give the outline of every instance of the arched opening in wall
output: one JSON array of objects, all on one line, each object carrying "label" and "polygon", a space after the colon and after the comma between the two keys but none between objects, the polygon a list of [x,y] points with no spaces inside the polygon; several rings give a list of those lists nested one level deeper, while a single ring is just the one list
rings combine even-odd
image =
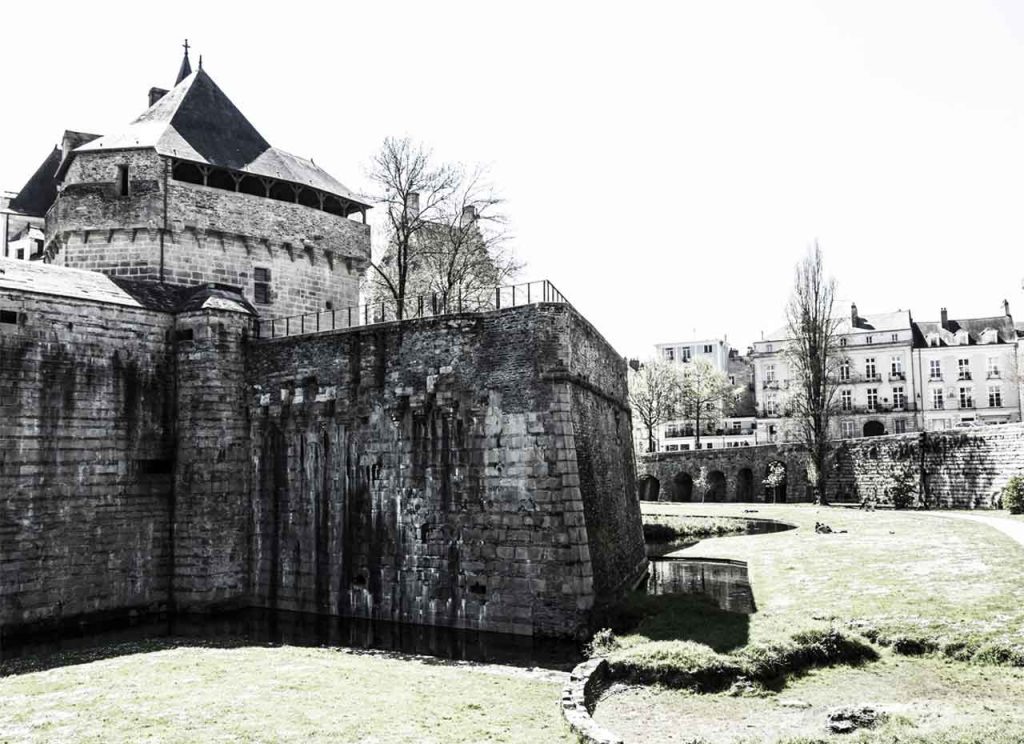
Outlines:
[{"label": "arched opening in wall", "polygon": [[323,209],[329,213],[341,216],[346,216],[344,206],[341,201],[341,200],[336,197],[328,195],[326,196]]},{"label": "arched opening in wall", "polygon": [[683,502],[688,502],[692,500],[693,492],[693,479],[687,472],[680,472],[674,477],[673,482],[675,488],[674,501]]},{"label": "arched opening in wall", "polygon": [[320,207],[320,202],[319,195],[313,190],[305,188],[299,190],[298,203],[304,206],[319,209]]},{"label": "arched opening in wall", "polygon": [[880,436],[885,434],[885,428],[882,422],[876,420],[872,420],[865,423],[863,429],[863,436],[867,437]]},{"label": "arched opening in wall", "polygon": [[785,463],[781,461],[773,461],[767,464],[763,483],[765,488],[764,494],[766,502],[773,503],[781,503],[787,501],[787,468]]},{"label": "arched opening in wall", "polygon": [[262,197],[266,197],[266,189],[263,183],[258,177],[252,176],[243,176],[239,184],[238,192]]},{"label": "arched opening in wall", "polygon": [[649,475],[645,475],[638,480],[638,487],[639,499],[643,501],[657,501],[660,493],[660,481],[656,478]]},{"label": "arched opening in wall", "polygon": [[725,501],[726,495],[726,478],[723,472],[715,469],[708,474],[708,485],[705,500],[709,502],[720,502]]},{"label": "arched opening in wall", "polygon": [[211,169],[208,175],[206,185],[215,188],[231,191],[235,191],[235,180],[231,174],[227,171],[222,169]]},{"label": "arched opening in wall", "polygon": [[743,468],[738,471],[736,488],[737,494],[737,501],[744,502],[749,502],[754,501],[754,480],[751,468]]},{"label": "arched opening in wall", "polygon": [[282,201],[295,203],[295,193],[290,183],[275,182],[272,186],[269,194],[270,198]]},{"label": "arched opening in wall", "polygon": [[203,174],[199,167],[193,163],[181,161],[176,161],[172,167],[172,177],[174,180],[201,185],[204,184]]}]

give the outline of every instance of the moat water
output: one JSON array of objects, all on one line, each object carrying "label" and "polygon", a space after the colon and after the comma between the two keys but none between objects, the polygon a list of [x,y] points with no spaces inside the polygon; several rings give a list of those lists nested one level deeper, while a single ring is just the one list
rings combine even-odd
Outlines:
[{"label": "moat water", "polygon": [[475,662],[568,671],[582,658],[582,649],[577,642],[429,626],[324,616],[304,613],[250,609],[212,615],[183,615],[86,625],[76,628],[66,628],[51,634],[6,640],[0,643],[0,661],[29,657],[46,657],[75,652],[99,651],[123,644],[166,641],[171,645],[211,645],[215,646],[280,645],[363,649],[432,657],[442,660]]},{"label": "moat water", "polygon": [[[741,561],[674,555],[679,551],[697,544],[699,540],[693,539],[662,543],[651,543],[647,545],[647,553],[650,560],[648,576],[644,588],[650,594],[687,594],[704,596],[721,609],[744,614],[752,614],[758,610],[750,583],[747,564]],[[744,535],[766,534],[795,529],[794,525],[767,519],[746,519]]]},{"label": "moat water", "polygon": [[[130,618],[65,627],[59,631],[22,638],[0,639],[0,661],[32,657],[43,660],[71,653],[95,651],[99,657],[120,644],[166,642],[170,645],[283,645],[364,649],[436,658],[440,660],[465,661],[567,671],[582,659],[582,648],[578,642],[438,627],[258,609],[250,609],[211,615],[188,615]],[[675,555],[672,553],[699,543],[697,539],[647,545],[650,567],[643,589],[652,594],[682,593],[705,596],[723,610],[747,614],[757,610],[744,562]],[[790,529],[794,526],[769,520],[750,519],[745,534],[763,534]]]}]

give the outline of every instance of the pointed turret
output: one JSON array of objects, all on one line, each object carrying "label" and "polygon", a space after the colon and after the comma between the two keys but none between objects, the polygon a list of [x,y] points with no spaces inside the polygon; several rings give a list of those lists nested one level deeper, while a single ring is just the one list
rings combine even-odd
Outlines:
[{"label": "pointed turret", "polygon": [[180,83],[192,73],[191,67],[188,54],[189,45],[187,39],[186,39],[183,45],[185,51],[175,84],[176,85]]}]

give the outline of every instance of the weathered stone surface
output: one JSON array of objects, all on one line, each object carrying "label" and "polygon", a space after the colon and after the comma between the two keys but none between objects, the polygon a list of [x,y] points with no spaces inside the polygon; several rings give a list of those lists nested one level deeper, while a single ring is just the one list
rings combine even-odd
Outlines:
[{"label": "weathered stone surface", "polygon": [[0,326],[0,631],[102,611],[255,605],[531,634],[573,635],[584,630],[592,606],[612,600],[641,575],[646,563],[633,471],[624,363],[571,307],[542,305],[273,341],[253,341],[247,314],[216,309],[170,313],[13,291],[0,295],[0,309],[17,311],[19,322]]},{"label": "weathered stone surface", "polygon": [[[1012,475],[1024,473],[1024,423],[981,427],[845,440],[836,445],[828,496],[834,502],[857,503],[868,500],[891,504],[897,480],[906,480],[910,493],[910,505],[937,508],[998,508],[1000,491]],[[701,468],[721,473],[725,481],[722,500],[755,502],[773,498],[763,484],[769,462],[782,462],[786,467],[787,485],[779,500],[800,501],[810,499],[803,449],[797,445],[768,445],[734,449],[645,455],[640,458],[640,483],[646,494],[653,493],[649,477],[657,480],[658,500],[702,500],[695,487],[686,499],[686,483],[698,476]],[[743,489],[744,475],[751,488]]]}]

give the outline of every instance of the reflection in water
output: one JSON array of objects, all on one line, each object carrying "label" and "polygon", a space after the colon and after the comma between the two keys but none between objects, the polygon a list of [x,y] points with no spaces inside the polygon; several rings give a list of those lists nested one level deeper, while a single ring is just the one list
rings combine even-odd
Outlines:
[{"label": "reflection in water", "polygon": [[757,612],[745,562],[725,560],[694,558],[651,558],[646,591],[650,594],[697,594],[705,596],[721,609],[746,614]]},{"label": "reflection in water", "polygon": [[428,626],[323,616],[306,613],[251,609],[214,615],[181,615],[99,626],[91,625],[50,635],[5,641],[0,644],[0,660],[57,654],[65,651],[95,649],[111,644],[166,639],[186,645],[191,641],[209,645],[284,645],[372,649],[436,657],[448,660],[462,660],[569,671],[582,657],[576,642]]},{"label": "reflection in water", "polygon": [[[705,596],[721,609],[737,613],[750,614],[757,612],[745,562],[693,557],[671,557],[672,553],[697,544],[700,540],[690,539],[666,543],[648,543],[646,547],[650,562],[646,591],[650,594],[693,594]],[[770,519],[748,518],[731,518],[745,523],[745,535],[767,534],[795,529],[795,525]],[[695,515],[678,515],[681,520],[708,518]]]}]

